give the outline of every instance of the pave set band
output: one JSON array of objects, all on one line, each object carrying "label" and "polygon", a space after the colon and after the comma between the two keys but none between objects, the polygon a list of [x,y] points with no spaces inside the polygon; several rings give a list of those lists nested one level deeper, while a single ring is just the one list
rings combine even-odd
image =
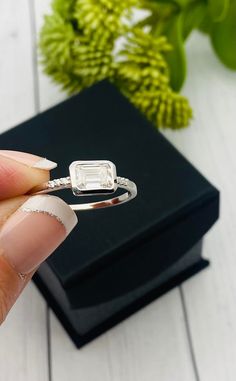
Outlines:
[{"label": "pave set band", "polygon": [[126,192],[120,195],[104,200],[94,202],[74,204],[69,206],[75,211],[79,211],[104,208],[106,207],[115,206],[133,199],[137,194],[137,188],[135,183],[126,178],[122,177],[116,175],[116,167],[112,162],[105,160],[98,160],[96,161],[74,161],[69,168],[70,176],[60,178],[52,180],[50,180],[35,187],[29,192],[31,195],[38,194],[48,193],[64,189],[72,189],[73,194],[76,196],[87,196],[106,195],[114,193],[119,188],[126,190]]}]

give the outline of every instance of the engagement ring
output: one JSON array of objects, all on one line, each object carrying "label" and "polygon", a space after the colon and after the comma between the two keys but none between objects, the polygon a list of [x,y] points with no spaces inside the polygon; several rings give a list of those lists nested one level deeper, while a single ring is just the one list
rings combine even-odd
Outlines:
[{"label": "engagement ring", "polygon": [[114,193],[119,188],[125,189],[126,192],[116,197],[101,201],[95,202],[69,205],[73,210],[77,211],[102,208],[118,205],[134,198],[137,194],[137,188],[135,183],[126,178],[117,176],[116,173],[116,167],[112,162],[105,160],[98,160],[96,161],[76,161],[72,162],[69,168],[69,172],[70,176],[52,180],[41,184],[35,187],[29,192],[31,195],[38,194],[47,193],[68,188],[71,188],[74,195],[77,196],[85,196],[104,195]]}]

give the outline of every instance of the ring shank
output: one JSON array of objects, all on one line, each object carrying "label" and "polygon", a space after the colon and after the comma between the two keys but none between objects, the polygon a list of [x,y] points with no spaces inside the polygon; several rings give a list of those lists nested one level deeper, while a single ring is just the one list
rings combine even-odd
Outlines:
[{"label": "ring shank", "polygon": [[[127,191],[120,195],[106,200],[88,203],[74,204],[68,205],[75,211],[80,211],[104,208],[119,205],[128,201],[134,198],[137,194],[137,188],[135,183],[125,178],[117,177],[117,184],[118,188],[121,188]],[[63,178],[49,181],[35,187],[27,194],[33,195],[49,193],[54,191],[71,188],[71,183],[69,177]]]}]

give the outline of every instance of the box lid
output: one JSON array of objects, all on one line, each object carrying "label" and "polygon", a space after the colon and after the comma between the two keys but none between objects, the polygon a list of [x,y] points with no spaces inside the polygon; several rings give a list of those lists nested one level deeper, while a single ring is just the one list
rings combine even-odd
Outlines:
[{"label": "box lid", "polygon": [[[128,255],[129,249],[134,247],[171,224],[177,224],[180,216],[193,210],[206,201],[217,196],[218,192],[119,92],[115,87],[106,82],[102,82],[1,135],[1,144],[4,148],[31,152],[58,162],[58,166],[51,175],[56,178],[68,175],[68,165],[75,160],[88,160],[105,159],[113,161],[117,167],[118,175],[126,177],[136,182],[138,189],[138,195],[136,199],[119,207],[81,212],[79,216],[79,223],[72,233],[67,239],[48,260],[48,264],[57,275],[64,288],[69,288],[81,281],[89,274],[95,273],[104,266],[112,264],[123,255]],[[57,193],[69,203],[78,202],[69,190]],[[178,237],[173,237],[173,246],[178,244]],[[197,242],[191,242],[191,234],[188,238],[190,247]]]}]

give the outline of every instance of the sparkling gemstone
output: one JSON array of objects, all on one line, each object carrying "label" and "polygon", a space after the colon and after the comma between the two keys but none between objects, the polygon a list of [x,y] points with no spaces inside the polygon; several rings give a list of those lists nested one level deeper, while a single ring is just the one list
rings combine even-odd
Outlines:
[{"label": "sparkling gemstone", "polygon": [[115,168],[114,164],[108,161],[78,161],[72,163],[70,167],[70,171],[72,183],[72,188],[74,193],[94,191],[105,190],[113,190],[114,186],[115,174]]}]

